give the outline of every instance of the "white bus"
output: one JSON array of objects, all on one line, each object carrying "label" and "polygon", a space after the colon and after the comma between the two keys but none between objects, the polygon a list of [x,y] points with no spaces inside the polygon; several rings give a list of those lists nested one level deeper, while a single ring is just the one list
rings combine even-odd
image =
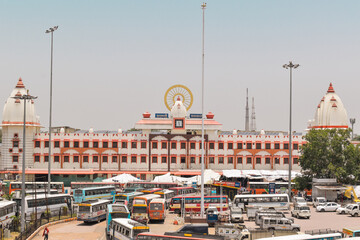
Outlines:
[{"label": "white bus", "polygon": [[[59,214],[59,211],[63,211],[65,207],[69,210],[72,208],[72,203],[71,196],[67,194],[49,194],[51,195],[43,194],[39,195],[30,195],[25,197],[25,208],[24,208],[26,220],[31,220],[32,216],[36,213],[38,218],[46,216],[46,210],[48,209],[51,215]],[[15,200],[20,208],[22,212],[21,199],[17,199]]]},{"label": "white bus", "polygon": [[109,200],[100,199],[98,200],[94,200],[85,202],[78,204],[77,213],[77,220],[80,221],[84,221],[85,223],[94,222],[99,222],[102,220],[106,219],[107,206],[113,202]]},{"label": "white bus", "polygon": [[134,240],[136,239],[138,234],[141,233],[145,232],[149,232],[149,227],[145,225],[130,219],[124,218],[116,218],[111,221],[110,226],[109,233],[110,231],[110,239],[113,240]]},{"label": "white bus", "polygon": [[12,218],[11,217],[15,215],[16,209],[16,203],[17,202],[4,200],[0,202],[0,228],[4,228],[4,227],[12,222]]},{"label": "white bus", "polygon": [[291,235],[277,237],[261,238],[257,240],[330,240],[343,239],[341,235],[341,233],[332,233],[328,234],[312,235],[307,234]]},{"label": "white bus", "polygon": [[245,211],[249,208],[263,208],[267,209],[271,208],[281,210],[288,210],[290,209],[290,205],[289,198],[287,194],[253,194],[247,195],[249,194],[246,194],[242,195],[236,195],[232,204],[240,208],[244,211]]}]

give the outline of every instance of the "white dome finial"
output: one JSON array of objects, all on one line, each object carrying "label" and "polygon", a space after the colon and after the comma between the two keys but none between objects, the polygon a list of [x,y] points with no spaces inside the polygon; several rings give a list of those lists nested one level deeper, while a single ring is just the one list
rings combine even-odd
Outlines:
[{"label": "white dome finial", "polygon": [[185,118],[187,113],[186,107],[184,105],[180,98],[179,96],[171,109],[171,116],[174,118]]},{"label": "white dome finial", "polygon": [[118,130],[118,134],[122,134],[122,129],[120,127]]},{"label": "white dome finial", "polygon": [[89,131],[90,134],[93,134],[94,131],[93,128],[90,128]]}]

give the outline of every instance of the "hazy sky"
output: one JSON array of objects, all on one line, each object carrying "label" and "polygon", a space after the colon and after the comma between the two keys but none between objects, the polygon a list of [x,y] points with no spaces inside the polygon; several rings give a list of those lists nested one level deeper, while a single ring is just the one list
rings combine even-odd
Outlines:
[{"label": "hazy sky", "polygon": [[[162,100],[165,92],[173,84],[183,84],[189,87],[194,95],[194,103],[190,112],[201,113],[201,38],[202,18],[201,1],[192,0],[94,1],[88,0],[66,1],[26,1],[0,0],[0,99],[3,104],[15,86],[20,76],[31,94],[38,96],[36,103],[37,111],[43,126],[48,127],[49,102],[50,36],[44,32],[48,28],[59,24],[59,28],[54,34],[54,86],[53,126],[68,125],[81,129],[112,130],[131,128],[142,116],[142,112],[168,112]],[[306,128],[308,120],[313,118],[317,106],[331,81],[344,104],[350,117],[355,117],[360,124],[359,101],[360,76],[360,1],[311,0],[293,1],[286,0],[230,1],[207,1],[205,44],[205,112],[212,111],[219,122],[223,124],[223,130],[244,129],[246,87],[251,97],[255,97],[257,129],[274,130],[287,130],[289,118],[289,71],[281,67],[290,60],[301,65],[293,74],[293,129],[301,132]],[[359,133],[360,125],[356,123],[354,132]]]}]

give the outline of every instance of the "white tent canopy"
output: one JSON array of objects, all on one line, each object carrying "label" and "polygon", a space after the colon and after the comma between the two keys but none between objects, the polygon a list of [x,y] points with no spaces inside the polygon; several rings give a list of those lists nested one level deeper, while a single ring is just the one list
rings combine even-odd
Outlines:
[{"label": "white tent canopy", "polygon": [[[237,178],[246,177],[250,179],[264,179],[267,181],[274,181],[277,179],[281,178],[285,180],[288,180],[288,175],[290,173],[286,170],[237,170],[233,169],[235,170],[223,170],[223,174],[225,177],[232,178]],[[293,171],[291,173],[291,177],[293,180],[296,176],[301,175],[299,172]]]},{"label": "white tent canopy", "polygon": [[[195,181],[197,185],[201,185],[201,176],[196,176],[188,178],[180,177],[171,175],[170,173],[166,173],[166,174],[160,176],[154,177],[156,178],[152,181],[155,182],[172,182],[182,184],[192,185]],[[211,184],[215,181],[219,180],[220,176],[221,175],[216,172],[212,170],[208,169],[204,171],[204,183],[207,184]]]},{"label": "white tent canopy", "polygon": [[102,182],[115,182],[126,183],[134,181],[142,181],[137,178],[129,174],[127,174],[123,173],[125,174],[121,174],[111,178],[103,180]]}]

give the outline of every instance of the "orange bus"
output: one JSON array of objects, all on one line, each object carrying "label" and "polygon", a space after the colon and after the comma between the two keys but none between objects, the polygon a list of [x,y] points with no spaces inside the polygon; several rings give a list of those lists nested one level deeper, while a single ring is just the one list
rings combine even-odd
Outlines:
[{"label": "orange bus", "polygon": [[155,198],[157,199],[152,199],[149,205],[148,209],[149,215],[149,219],[150,221],[154,220],[158,220],[164,222],[166,217],[166,201],[165,199]]},{"label": "orange bus", "polygon": [[145,194],[154,194],[156,192],[162,191],[162,188],[151,188],[149,189],[141,190],[141,192],[143,192]]},{"label": "orange bus", "polygon": [[[25,191],[28,190],[44,190],[48,189],[48,182],[25,182]],[[58,192],[59,193],[64,193],[64,183],[62,182],[51,182],[50,184],[50,188],[52,189],[56,189]],[[22,182],[10,182],[9,185],[9,194],[17,190],[21,190],[21,188]]]},{"label": "orange bus", "polygon": [[132,212],[131,219],[142,223],[146,223],[147,225],[148,219],[148,207],[152,199],[158,198],[162,197],[160,195],[156,194],[145,194],[147,195],[136,196],[133,200],[132,208]]}]

